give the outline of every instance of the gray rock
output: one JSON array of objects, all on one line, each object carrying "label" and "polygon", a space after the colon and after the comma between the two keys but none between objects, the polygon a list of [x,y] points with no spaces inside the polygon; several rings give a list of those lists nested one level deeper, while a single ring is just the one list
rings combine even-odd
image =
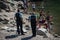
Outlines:
[{"label": "gray rock", "polygon": [[3,21],[2,17],[1,19],[0,17],[0,22]]},{"label": "gray rock", "polygon": [[5,19],[1,22],[4,24],[8,24],[9,20]]},{"label": "gray rock", "polygon": [[9,16],[5,15],[3,16],[7,17]]},{"label": "gray rock", "polygon": [[59,35],[58,34],[54,34],[54,37],[58,37]]},{"label": "gray rock", "polygon": [[41,28],[37,30],[37,35],[42,35],[40,36],[49,37],[45,34],[47,33],[47,30],[43,28]]}]

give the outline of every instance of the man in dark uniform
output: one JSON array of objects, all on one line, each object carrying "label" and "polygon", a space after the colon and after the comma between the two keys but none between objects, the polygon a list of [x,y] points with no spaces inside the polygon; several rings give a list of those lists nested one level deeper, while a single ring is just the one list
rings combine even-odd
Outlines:
[{"label": "man in dark uniform", "polygon": [[19,35],[21,30],[21,35],[24,35],[23,30],[23,23],[22,19],[23,21],[22,15],[22,11],[21,13],[19,9],[18,8],[16,15],[15,13],[16,20],[17,28],[17,32]]},{"label": "man in dark uniform", "polygon": [[31,36],[35,37],[36,35],[36,17],[34,13],[32,13],[31,16],[31,23],[32,33],[33,35]]}]

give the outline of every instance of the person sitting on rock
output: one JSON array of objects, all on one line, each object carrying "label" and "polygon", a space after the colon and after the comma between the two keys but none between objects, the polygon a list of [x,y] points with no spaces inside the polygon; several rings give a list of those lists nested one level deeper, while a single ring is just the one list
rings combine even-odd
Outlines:
[{"label": "person sitting on rock", "polygon": [[39,23],[39,27],[43,24],[44,24],[46,20],[45,17],[45,13],[43,9],[40,13]]}]

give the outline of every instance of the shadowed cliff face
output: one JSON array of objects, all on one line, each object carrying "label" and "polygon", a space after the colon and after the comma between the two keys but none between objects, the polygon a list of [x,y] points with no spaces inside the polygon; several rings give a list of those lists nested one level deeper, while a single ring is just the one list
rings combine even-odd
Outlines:
[{"label": "shadowed cliff face", "polygon": [[0,9],[4,9],[4,10],[8,7],[2,2],[0,2]]}]

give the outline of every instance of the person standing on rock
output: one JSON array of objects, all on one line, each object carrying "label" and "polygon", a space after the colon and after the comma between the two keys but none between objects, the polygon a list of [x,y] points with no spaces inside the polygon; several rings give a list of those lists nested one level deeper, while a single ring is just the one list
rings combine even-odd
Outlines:
[{"label": "person standing on rock", "polygon": [[31,36],[35,37],[36,35],[36,17],[34,13],[32,13],[31,16],[31,22],[30,20],[31,24],[32,32],[33,35]]},{"label": "person standing on rock", "polygon": [[15,15],[17,27],[17,32],[19,35],[21,30],[21,35],[24,35],[23,30],[23,21],[21,20],[23,20],[22,16],[22,12],[21,11],[20,13],[21,9],[20,10],[18,9],[16,14]]},{"label": "person standing on rock", "polygon": [[35,2],[34,1],[32,4],[32,8],[35,12],[36,6]]}]

